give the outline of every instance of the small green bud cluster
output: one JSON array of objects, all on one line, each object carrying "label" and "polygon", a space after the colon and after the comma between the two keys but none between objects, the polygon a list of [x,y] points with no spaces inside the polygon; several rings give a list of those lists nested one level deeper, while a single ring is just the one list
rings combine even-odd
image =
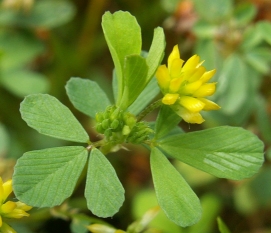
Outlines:
[{"label": "small green bud cluster", "polygon": [[106,112],[100,112],[96,114],[96,123],[97,121],[96,130],[100,133],[101,133],[105,135],[107,141],[118,141],[122,139],[122,141],[128,135],[129,135],[132,129],[136,124],[136,117],[130,113],[129,112],[125,112],[119,109],[118,107],[114,106],[108,106],[105,111]]},{"label": "small green bud cluster", "polygon": [[150,134],[154,133],[154,131],[150,128],[146,122],[140,121],[142,122],[137,122],[135,126],[133,128],[126,140],[128,142],[136,144],[139,144],[149,139]]},{"label": "small green bud cluster", "polygon": [[115,144],[119,143],[128,142],[136,144],[140,144],[144,141],[149,139],[149,135],[154,131],[144,122],[137,122],[135,116],[129,112],[125,112],[119,108],[115,106],[108,106],[104,112],[98,112],[96,115],[96,129],[99,133],[104,134],[106,140]]}]

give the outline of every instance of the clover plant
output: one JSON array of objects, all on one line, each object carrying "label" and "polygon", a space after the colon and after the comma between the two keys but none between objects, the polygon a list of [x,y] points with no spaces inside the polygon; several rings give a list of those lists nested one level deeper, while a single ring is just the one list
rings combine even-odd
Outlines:
[{"label": "clover plant", "polygon": [[[204,120],[199,111],[218,110],[219,106],[206,98],[215,93],[216,83],[207,83],[212,77],[215,71],[207,71],[196,54],[185,63],[180,58],[179,50],[176,46],[168,59],[168,66],[161,65],[166,44],[163,29],[159,27],[154,30],[153,40],[148,53],[142,53],[141,30],[135,18],[130,13],[120,11],[113,14],[106,12],[102,19],[103,32],[115,66],[112,85],[116,102],[111,103],[105,92],[94,82],[90,80],[74,77],[67,82],[66,89],[69,99],[77,109],[96,121],[95,130],[102,138],[91,142],[88,133],[68,108],[53,96],[46,94],[34,94],[26,96],[21,105],[20,110],[22,118],[28,125],[42,134],[76,143],[73,145],[26,152],[17,162],[13,177],[13,186],[16,197],[28,205],[36,207],[53,207],[59,205],[72,195],[82,177],[86,175],[85,194],[86,202],[89,210],[98,217],[110,217],[117,213],[123,204],[125,191],[113,167],[107,157],[113,156],[128,143],[146,146],[150,151],[150,165],[158,203],[168,218],[178,225],[183,227],[195,224],[201,218],[201,205],[199,199],[188,184],[168,159],[174,158],[220,178],[239,180],[253,176],[263,164],[263,143],[253,133],[238,127],[224,126],[186,133],[178,125],[182,119],[187,122],[201,124]],[[144,117],[155,108],[160,108],[156,121],[151,123],[144,121]],[[161,89],[163,96],[161,100],[153,101]]]}]

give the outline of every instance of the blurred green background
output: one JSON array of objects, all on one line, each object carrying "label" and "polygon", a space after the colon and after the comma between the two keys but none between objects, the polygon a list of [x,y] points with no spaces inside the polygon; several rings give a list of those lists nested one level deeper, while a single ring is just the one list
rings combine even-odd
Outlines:
[{"label": "blurred green background", "polygon": [[[178,43],[181,53],[181,57],[185,60],[195,53],[199,54],[207,69],[218,69],[214,79],[218,82],[217,91],[213,98],[223,109],[205,114],[206,123],[200,126],[180,123],[186,132],[222,125],[240,126],[252,131],[265,143],[266,162],[257,175],[249,179],[238,182],[212,177],[177,161],[172,161],[200,197],[204,209],[202,220],[194,226],[184,229],[179,228],[172,223],[161,213],[150,225],[154,232],[177,233],[214,233],[219,232],[216,221],[218,215],[227,224],[232,233],[271,233],[271,68],[271,0],[113,0],[1,0],[0,5],[0,174],[4,180],[11,178],[15,161],[26,151],[56,146],[68,145],[67,142],[40,135],[29,127],[20,117],[19,108],[24,96],[33,93],[48,93],[56,97],[71,109],[95,141],[96,134],[93,130],[93,121],[73,108],[66,95],[64,86],[71,77],[79,77],[94,80],[107,92],[109,98],[113,99],[111,84],[113,63],[101,29],[101,17],[105,11],[114,12],[118,10],[128,11],[137,18],[142,30],[143,48],[147,50],[151,43],[154,27],[163,26],[167,42],[165,59],[169,54],[174,45]],[[118,214],[112,218],[104,220],[117,228],[124,229],[133,221],[141,217],[144,212],[156,205],[149,165],[148,150],[132,146],[130,151],[120,151],[117,156],[109,156],[126,190],[126,201]],[[79,187],[68,205],[49,210],[39,210],[30,217],[10,224],[21,233],[73,232],[78,233],[84,232],[76,227],[75,217],[71,220],[67,213],[79,207],[81,212],[91,216],[81,196],[84,192]],[[150,115],[147,119],[154,120],[156,115]]]}]

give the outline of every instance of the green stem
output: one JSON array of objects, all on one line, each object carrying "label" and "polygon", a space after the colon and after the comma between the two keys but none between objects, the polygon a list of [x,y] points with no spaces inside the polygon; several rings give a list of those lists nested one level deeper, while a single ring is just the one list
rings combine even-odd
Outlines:
[{"label": "green stem", "polygon": [[161,99],[158,100],[148,106],[137,116],[137,120],[138,122],[141,121],[144,117],[155,109],[161,106],[162,104],[162,103]]}]

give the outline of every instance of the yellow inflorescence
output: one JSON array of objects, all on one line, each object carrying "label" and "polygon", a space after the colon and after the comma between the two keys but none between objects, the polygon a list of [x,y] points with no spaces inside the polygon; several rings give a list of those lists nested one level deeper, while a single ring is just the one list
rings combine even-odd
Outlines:
[{"label": "yellow inflorescence", "polygon": [[17,232],[13,229],[7,224],[3,222],[3,218],[21,218],[25,216],[29,216],[29,214],[25,211],[29,211],[32,207],[29,206],[19,201],[15,202],[11,201],[6,201],[9,195],[11,194],[12,190],[12,180],[8,180],[4,184],[1,177],[0,178],[0,232],[4,233],[9,232],[15,233]]},{"label": "yellow inflorescence", "polygon": [[213,95],[216,89],[216,83],[207,83],[215,73],[215,70],[207,71],[203,66],[198,55],[193,56],[185,63],[181,58],[177,44],[168,58],[168,66],[164,65],[160,65],[156,73],[156,77],[160,88],[164,96],[162,100],[162,104],[168,105],[184,120],[189,123],[201,124],[204,120],[199,111],[219,110],[220,106],[205,98],[212,95]]}]

